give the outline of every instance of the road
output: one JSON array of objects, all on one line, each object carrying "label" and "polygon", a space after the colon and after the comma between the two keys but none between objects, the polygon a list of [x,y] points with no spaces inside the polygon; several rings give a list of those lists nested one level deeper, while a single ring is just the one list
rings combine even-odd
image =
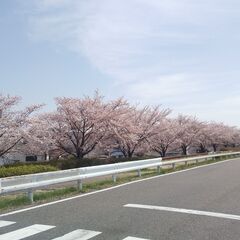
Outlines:
[{"label": "road", "polygon": [[152,240],[240,240],[240,159],[236,159],[172,174],[164,175],[110,189],[56,203],[51,205],[47,205],[4,216],[0,216],[0,240],[17,240],[21,239],[32,240],[103,240],[143,240],[147,239]]}]

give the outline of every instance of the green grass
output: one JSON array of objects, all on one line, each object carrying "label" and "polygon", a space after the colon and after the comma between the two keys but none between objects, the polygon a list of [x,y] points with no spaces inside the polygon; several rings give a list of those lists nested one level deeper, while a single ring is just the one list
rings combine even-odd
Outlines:
[{"label": "green grass", "polygon": [[[64,187],[66,188],[61,188],[52,190],[38,191],[34,194],[34,202],[37,203],[42,203],[42,202],[54,200],[66,197],[71,195],[75,193],[79,193],[76,188],[72,187]],[[14,195],[1,197],[0,202],[0,210],[4,210],[9,209],[18,208],[18,207],[30,205],[31,203],[27,196],[23,194],[18,194],[20,195]]]},{"label": "green grass", "polygon": [[21,195],[17,196],[13,196],[1,197],[0,202],[0,210],[10,209],[17,208],[21,206],[29,205],[30,204],[30,200],[25,196]]},{"label": "green grass", "polygon": [[[161,169],[161,173],[159,173],[154,169],[143,169],[141,178],[137,176],[136,171],[128,173],[120,174],[117,179],[117,182],[114,183],[111,178],[95,182],[87,183],[83,184],[83,189],[80,193],[85,193],[103,189],[113,186],[116,186],[125,183],[154,176],[160,175],[168,173],[175,172],[180,170],[192,168],[198,166],[205,165],[225,160],[218,158],[218,159],[201,162],[197,164],[193,163],[186,165],[176,166],[175,169],[170,168],[166,169]],[[39,190],[34,193],[34,204],[38,204],[40,203],[47,202],[60,199],[79,194],[78,188],[74,187],[65,187],[61,188],[46,190]],[[32,205],[26,195],[22,194],[17,195],[3,196],[0,200],[0,210],[1,212],[18,208],[25,206]]]},{"label": "green grass", "polygon": [[68,196],[74,193],[76,193],[78,192],[76,188],[74,187],[67,187],[63,188],[52,190],[40,192],[38,192],[34,194],[34,201],[52,200],[53,200],[60,197]]}]

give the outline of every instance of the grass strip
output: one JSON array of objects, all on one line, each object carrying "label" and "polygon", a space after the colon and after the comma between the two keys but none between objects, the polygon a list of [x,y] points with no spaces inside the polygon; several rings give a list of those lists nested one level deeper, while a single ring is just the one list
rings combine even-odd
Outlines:
[{"label": "grass strip", "polygon": [[21,206],[29,205],[30,204],[30,200],[25,196],[23,195],[20,195],[16,196],[7,196],[1,197],[0,202],[0,210],[8,209],[12,209],[17,208]]}]

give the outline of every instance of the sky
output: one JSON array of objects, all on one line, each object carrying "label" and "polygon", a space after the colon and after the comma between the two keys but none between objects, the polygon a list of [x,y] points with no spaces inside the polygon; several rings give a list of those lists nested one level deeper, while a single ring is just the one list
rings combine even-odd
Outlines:
[{"label": "sky", "polygon": [[93,0],[0,0],[0,93],[23,96],[23,104],[45,103],[47,109],[54,109],[54,97],[63,96],[80,98],[86,95],[93,95],[96,88],[107,100],[123,96],[132,103],[138,103],[142,105],[160,105],[164,108],[169,108],[173,110],[173,115],[182,114],[193,115],[204,121],[217,121],[232,125],[240,126],[240,13],[240,0]]}]

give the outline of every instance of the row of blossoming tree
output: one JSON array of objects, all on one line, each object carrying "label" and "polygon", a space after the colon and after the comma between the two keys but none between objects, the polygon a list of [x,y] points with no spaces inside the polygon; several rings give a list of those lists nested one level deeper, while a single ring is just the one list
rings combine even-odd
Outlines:
[{"label": "row of blossoming tree", "polygon": [[155,152],[164,157],[170,151],[180,150],[184,155],[188,154],[190,148],[202,152],[213,151],[215,152],[223,146],[237,146],[240,142],[240,131],[237,127],[228,126],[222,123],[199,121],[196,117],[180,115],[176,118],[170,117],[171,110],[152,106],[141,107],[129,104],[129,102],[122,98],[110,101],[104,101],[103,97],[96,93],[93,97],[73,98],[56,98],[56,111],[44,113],[36,112],[44,106],[40,105],[30,106],[23,110],[18,110],[18,105],[21,98],[14,96],[8,96],[0,95],[0,157],[4,157],[7,154],[18,151],[28,154],[46,154],[53,153],[59,155],[70,155],[80,159],[94,152],[108,152],[115,148],[119,150],[125,157],[131,157],[137,154],[144,154],[148,152]]}]

